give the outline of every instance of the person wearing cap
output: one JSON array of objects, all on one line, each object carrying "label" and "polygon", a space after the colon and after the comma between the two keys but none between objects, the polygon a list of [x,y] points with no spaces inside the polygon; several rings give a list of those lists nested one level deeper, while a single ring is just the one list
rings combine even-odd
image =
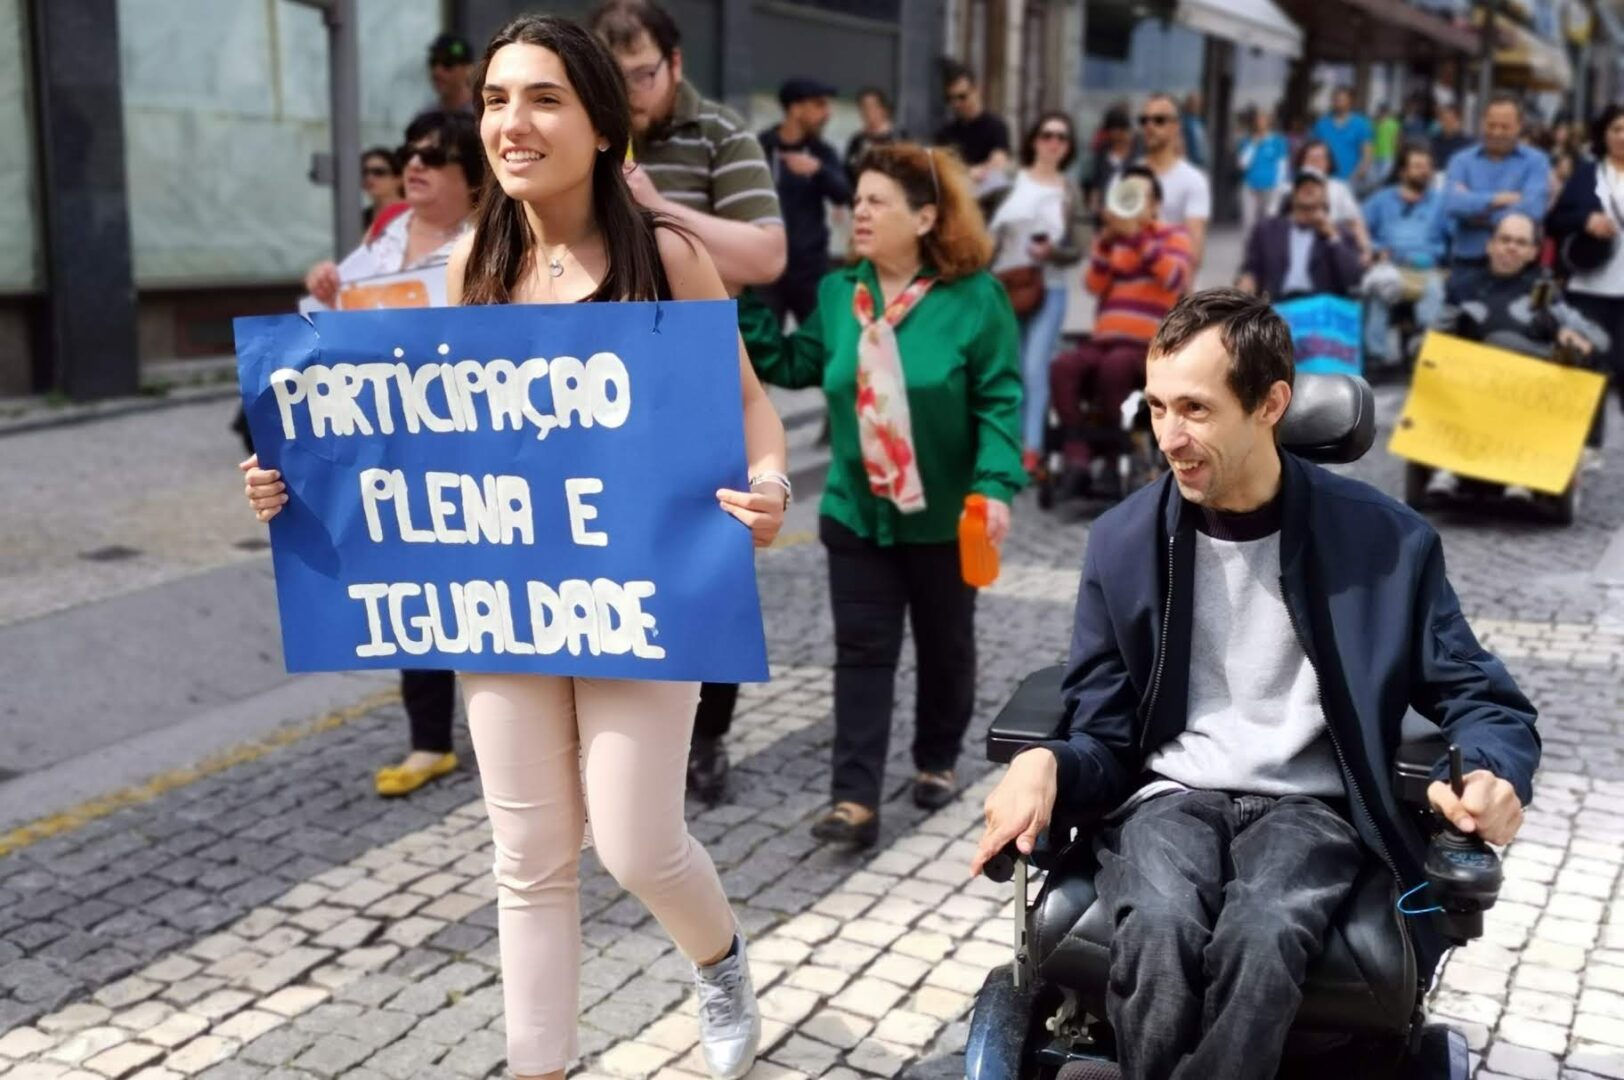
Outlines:
[{"label": "person wearing cap", "polygon": [[1131,393],[1144,385],[1146,350],[1161,320],[1189,287],[1196,268],[1192,240],[1186,228],[1161,221],[1162,187],[1152,168],[1143,164],[1128,167],[1107,193],[1084,281],[1086,289],[1098,299],[1094,328],[1083,344],[1056,357],[1050,369],[1050,399],[1063,431],[1063,453],[1068,474],[1064,487],[1117,483],[1116,471],[1095,466],[1094,448],[1085,433],[1084,405],[1091,404],[1114,419]]},{"label": "person wearing cap", "polygon": [[463,112],[473,116],[475,110],[471,80],[472,65],[474,58],[472,48],[464,38],[450,33],[442,33],[430,44],[428,52],[428,74],[436,99],[426,107],[424,111]]},{"label": "person wearing cap", "polygon": [[805,322],[816,304],[819,281],[828,270],[830,237],[825,203],[843,206],[851,203],[851,183],[835,148],[820,136],[831,115],[830,102],[836,88],[814,78],[791,78],[783,83],[778,93],[784,116],[778,125],[762,131],[758,137],[772,172],[784,220],[788,250],[786,270],[777,283],[758,290],[781,321],[786,313],[793,313],[798,324]]}]

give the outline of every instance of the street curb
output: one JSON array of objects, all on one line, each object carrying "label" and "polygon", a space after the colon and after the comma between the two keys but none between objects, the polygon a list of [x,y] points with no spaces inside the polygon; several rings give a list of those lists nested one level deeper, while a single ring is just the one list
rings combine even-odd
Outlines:
[{"label": "street curb", "polygon": [[70,808],[28,822],[0,834],[0,859],[41,841],[71,831],[123,809],[145,803],[211,775],[260,758],[280,748],[335,729],[400,700],[398,689],[372,692],[359,701],[306,722],[279,728],[261,737],[210,755],[196,764],[164,771],[142,782],[88,800]]},{"label": "street curb", "polygon": [[90,422],[199,403],[237,399],[240,391],[234,384],[194,388],[177,388],[159,396],[116,399],[110,402],[43,408],[38,415],[25,416],[12,420],[0,420],[0,438],[44,430],[75,426]]}]

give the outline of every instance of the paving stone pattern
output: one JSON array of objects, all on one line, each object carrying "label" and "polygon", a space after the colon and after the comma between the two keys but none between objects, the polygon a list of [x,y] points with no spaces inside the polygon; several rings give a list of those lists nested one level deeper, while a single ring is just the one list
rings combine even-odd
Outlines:
[{"label": "paving stone pattern", "polygon": [[[501,1076],[504,1049],[488,831],[471,767],[403,802],[381,802],[370,793],[370,770],[399,751],[405,721],[393,707],[0,860],[0,1077],[32,1078],[388,1078]],[[1001,582],[980,601],[978,712],[960,768],[966,791],[946,810],[927,816],[906,800],[914,673],[905,649],[881,845],[861,856],[818,847],[806,827],[826,800],[832,651],[822,551],[807,540],[763,556],[761,578],[776,680],[745,690],[733,740],[736,774],[730,803],[691,811],[691,829],[710,849],[747,933],[768,1030],[757,1078],[962,1075],[961,1050],[972,996],[988,970],[1010,958],[1009,891],[965,876],[984,796],[995,778],[977,752],[986,722],[1022,673],[1064,654],[1087,518],[1040,514],[1024,500]],[[1624,1077],[1624,657],[1619,600],[1587,577],[1624,518],[1624,479],[1595,473],[1586,524],[1567,530],[1481,517],[1440,519],[1453,576],[1467,611],[1542,707],[1547,760],[1524,833],[1506,857],[1507,886],[1484,939],[1446,964],[1434,1005],[1469,1034],[1479,1077]],[[649,916],[588,857],[583,864],[582,1071],[622,1078],[702,1076],[688,966]],[[1397,464],[1379,452],[1355,470],[1392,491],[1398,484]]]}]

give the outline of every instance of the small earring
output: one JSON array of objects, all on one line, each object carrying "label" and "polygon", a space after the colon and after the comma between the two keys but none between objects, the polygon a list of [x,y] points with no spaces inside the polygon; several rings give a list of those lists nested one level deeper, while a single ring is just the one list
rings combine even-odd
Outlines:
[{"label": "small earring", "polygon": [[601,153],[605,152],[609,149],[609,145],[606,141],[598,145],[597,150]]}]

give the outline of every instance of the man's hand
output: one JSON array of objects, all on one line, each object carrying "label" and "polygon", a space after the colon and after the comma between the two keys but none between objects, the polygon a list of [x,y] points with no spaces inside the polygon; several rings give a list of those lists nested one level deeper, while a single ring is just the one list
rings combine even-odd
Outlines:
[{"label": "man's hand", "polygon": [[1565,327],[1558,331],[1556,339],[1558,344],[1574,350],[1582,356],[1589,356],[1594,348],[1591,342],[1581,334],[1571,328]]},{"label": "man's hand", "polygon": [[1517,205],[1522,199],[1521,193],[1514,191],[1503,191],[1495,194],[1491,200],[1491,207],[1498,209]]},{"label": "man's hand", "polygon": [[1463,833],[1479,835],[1491,844],[1504,845],[1511,841],[1523,823],[1523,808],[1512,785],[1486,770],[1478,769],[1465,775],[1462,795],[1457,798],[1449,784],[1441,781],[1433,782],[1428,789],[1428,798],[1434,809]]},{"label": "man's hand", "polygon": [[665,200],[656,188],[647,170],[642,168],[636,162],[629,162],[624,165],[625,178],[633,196],[639,204],[648,209],[655,210],[663,209]]},{"label": "man's hand", "polygon": [[819,158],[809,153],[791,151],[781,153],[779,159],[785,167],[798,176],[809,177],[817,174],[823,166]]},{"label": "man's hand", "polygon": [[1053,751],[1040,747],[1024,751],[1016,756],[1002,780],[986,800],[984,808],[986,826],[971,865],[971,876],[979,875],[987,862],[996,855],[1013,839],[1022,854],[1030,854],[1040,833],[1048,826],[1056,799],[1058,764]]}]

